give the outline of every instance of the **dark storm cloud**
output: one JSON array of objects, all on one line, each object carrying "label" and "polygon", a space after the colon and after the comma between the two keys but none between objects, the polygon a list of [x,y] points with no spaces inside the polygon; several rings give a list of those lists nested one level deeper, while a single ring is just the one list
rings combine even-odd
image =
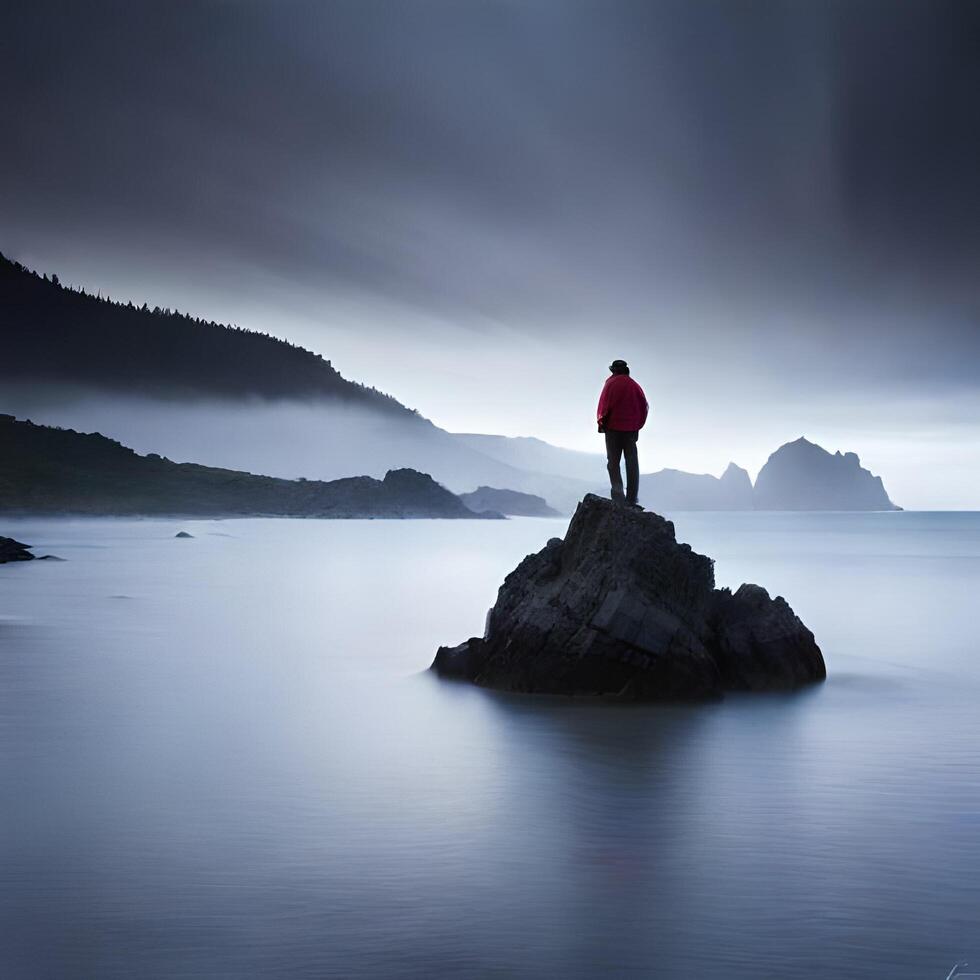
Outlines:
[{"label": "dark storm cloud", "polygon": [[748,322],[742,342],[784,340],[794,329],[826,332],[827,358],[898,376],[911,371],[973,381],[980,352],[978,269],[980,257],[980,6],[969,3],[637,2],[357,2],[308,4],[33,4],[5,14],[0,75],[3,88],[0,202],[11,229],[38,228],[97,248],[124,264],[131,248],[173,263],[175,248],[206,268],[210,255],[316,287],[347,286],[453,316],[471,312],[569,330],[569,317],[643,321],[652,311],[700,310],[707,334]]}]

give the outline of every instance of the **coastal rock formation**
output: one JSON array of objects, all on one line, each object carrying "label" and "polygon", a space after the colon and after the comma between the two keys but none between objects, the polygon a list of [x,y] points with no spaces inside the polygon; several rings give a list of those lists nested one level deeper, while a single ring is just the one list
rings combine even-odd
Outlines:
[{"label": "coastal rock formation", "polygon": [[712,592],[708,615],[708,645],[721,674],[723,685],[727,690],[776,690],[793,688],[825,677],[824,662],[812,635],[782,597],[771,598],[767,590],[757,585],[743,584],[732,594],[727,588]]},{"label": "coastal rock formation", "polygon": [[833,454],[802,437],[793,442],[785,444],[770,456],[758,475],[754,489],[755,508],[761,510],[784,510],[803,511],[826,510],[857,511],[889,511],[902,510],[890,500],[880,477],[861,467],[859,457],[852,452]]},{"label": "coastal rock formation", "polygon": [[9,562],[33,560],[35,557],[30,551],[29,546],[8,537],[4,537],[0,536],[0,564]]},{"label": "coastal rock formation", "polygon": [[589,493],[579,504],[564,540],[553,538],[539,553],[527,557],[506,578],[489,613],[485,635],[452,648],[440,647],[432,667],[441,676],[468,680],[482,686],[509,691],[664,700],[716,696],[726,690],[788,689],[826,677],[822,655],[811,633],[782,598],[772,599],[760,586],[744,585],[734,593],[714,588],[713,561],[676,541],[673,524],[656,514],[635,511]]},{"label": "coastal rock formation", "polygon": [[544,498],[536,495],[512,490],[481,486],[474,491],[458,495],[464,504],[476,513],[491,512],[513,516],[550,517],[559,516],[557,511],[548,505]]}]

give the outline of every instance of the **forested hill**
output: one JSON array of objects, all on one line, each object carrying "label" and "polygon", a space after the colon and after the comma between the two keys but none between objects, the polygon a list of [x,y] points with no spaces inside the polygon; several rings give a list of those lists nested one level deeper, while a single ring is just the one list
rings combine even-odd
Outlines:
[{"label": "forested hill", "polygon": [[39,275],[0,254],[0,381],[48,381],[167,396],[198,395],[219,397],[332,398],[399,416],[416,415],[392,397],[346,379],[318,354],[263,333],[207,321],[179,311],[118,302],[62,285],[56,276]]}]

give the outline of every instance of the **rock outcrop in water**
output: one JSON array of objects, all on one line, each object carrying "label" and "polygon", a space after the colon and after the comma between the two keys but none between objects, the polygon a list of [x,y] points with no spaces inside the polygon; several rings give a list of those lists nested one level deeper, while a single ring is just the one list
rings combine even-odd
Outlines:
[{"label": "rock outcrop in water", "polygon": [[0,536],[0,564],[9,562],[33,560],[36,556],[31,553],[29,546],[8,537],[4,537]]},{"label": "rock outcrop in water", "polygon": [[714,589],[713,561],[676,542],[673,524],[656,514],[635,511],[589,493],[579,504],[564,540],[552,539],[539,553],[527,557],[505,580],[488,617],[485,637],[471,639],[454,648],[440,647],[432,667],[440,676],[469,680],[479,685],[506,691],[664,700],[716,696],[726,690],[775,690],[792,688],[825,678],[824,660],[812,634],[780,596],[774,599],[758,585],[743,585],[735,592]]},{"label": "rock outcrop in water", "polygon": [[758,475],[754,489],[755,509],[763,510],[817,511],[822,510],[861,511],[896,511],[902,509],[891,501],[880,478],[861,466],[859,457],[854,452],[832,453],[802,437],[782,446],[770,456]]}]

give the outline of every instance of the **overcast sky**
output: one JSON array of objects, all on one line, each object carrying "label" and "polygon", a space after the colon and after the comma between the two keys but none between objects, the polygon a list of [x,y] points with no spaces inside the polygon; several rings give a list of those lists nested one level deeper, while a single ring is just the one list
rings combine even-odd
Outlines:
[{"label": "overcast sky", "polygon": [[629,360],[656,413],[642,443],[645,470],[667,465],[718,473],[731,458],[755,471],[775,445],[804,433],[828,447],[856,450],[902,504],[980,507],[980,5],[972,2],[615,2],[411,0],[260,4],[226,3],[21,4],[6,10],[0,38],[0,250],[62,279],[288,336],[328,356],[346,376],[377,385],[449,429],[537,435],[571,447],[599,450],[592,420],[596,394],[612,357]]}]

